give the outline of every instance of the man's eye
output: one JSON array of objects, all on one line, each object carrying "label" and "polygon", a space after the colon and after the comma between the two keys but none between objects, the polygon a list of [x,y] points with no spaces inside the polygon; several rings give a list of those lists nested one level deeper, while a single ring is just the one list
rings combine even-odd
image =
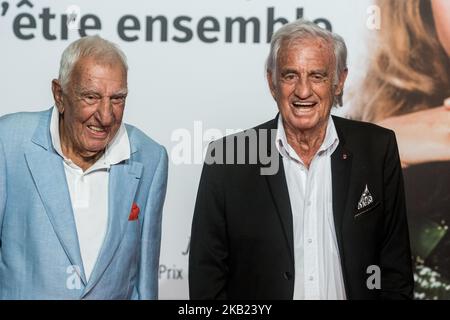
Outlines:
[{"label": "man's eye", "polygon": [[85,98],[84,99],[89,102],[93,102],[98,99],[97,98],[97,97],[93,95],[87,95],[83,97]]},{"label": "man's eye", "polygon": [[88,95],[84,95],[82,99],[88,104],[94,104],[98,102],[100,98],[98,96],[89,94]]},{"label": "man's eye", "polygon": [[111,100],[113,104],[121,104],[125,102],[126,97],[122,96],[120,97],[113,97]]},{"label": "man's eye", "polygon": [[317,81],[323,81],[325,77],[323,75],[319,74],[315,74],[311,76],[312,80]]},{"label": "man's eye", "polygon": [[295,74],[287,74],[283,76],[284,80],[289,81],[294,80],[296,78]]}]

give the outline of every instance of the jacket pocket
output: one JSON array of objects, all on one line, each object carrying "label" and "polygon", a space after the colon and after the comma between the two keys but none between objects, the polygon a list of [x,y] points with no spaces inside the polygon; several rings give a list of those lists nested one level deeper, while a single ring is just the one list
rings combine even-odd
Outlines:
[{"label": "jacket pocket", "polygon": [[374,204],[370,206],[357,211],[354,214],[354,219],[359,219],[364,216],[365,216],[375,210],[381,203],[380,201],[379,201]]}]

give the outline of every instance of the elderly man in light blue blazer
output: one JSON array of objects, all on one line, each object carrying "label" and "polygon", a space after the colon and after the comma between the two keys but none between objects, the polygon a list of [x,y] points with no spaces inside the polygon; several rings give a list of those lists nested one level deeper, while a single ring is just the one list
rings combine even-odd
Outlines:
[{"label": "elderly man in light blue blazer", "polygon": [[83,38],[69,45],[62,55],[59,77],[51,83],[56,106],[44,112],[10,114],[0,118],[0,299],[156,299],[158,295],[158,272],[161,232],[161,217],[166,190],[168,161],[166,150],[135,127],[123,124],[122,119],[127,93],[127,65],[125,56],[120,49],[107,40],[96,36]]}]

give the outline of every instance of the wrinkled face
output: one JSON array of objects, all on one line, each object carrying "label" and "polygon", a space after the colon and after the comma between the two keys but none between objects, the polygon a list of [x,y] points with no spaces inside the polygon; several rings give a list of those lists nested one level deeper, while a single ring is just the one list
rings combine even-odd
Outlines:
[{"label": "wrinkled face", "polygon": [[308,131],[312,132],[326,126],[335,95],[339,95],[342,91],[347,72],[341,76],[337,85],[333,84],[335,69],[334,54],[330,45],[321,39],[307,39],[282,44],[278,57],[275,79],[273,79],[272,73],[268,71],[268,81],[272,94],[278,105],[279,110],[283,118],[286,130],[300,133]]},{"label": "wrinkled face", "polygon": [[440,42],[446,51],[448,56],[450,57],[450,0],[431,0],[432,5],[432,9],[435,22],[436,29]]},{"label": "wrinkled face", "polygon": [[86,57],[80,59],[75,65],[67,89],[63,90],[57,81],[53,80],[53,90],[56,104],[61,115],[60,122],[60,133],[62,146],[64,153],[72,154],[86,158],[91,158],[103,152],[108,143],[113,139],[121,124],[127,93],[127,87],[126,72],[120,63],[109,64],[104,62],[100,64],[91,57]]}]

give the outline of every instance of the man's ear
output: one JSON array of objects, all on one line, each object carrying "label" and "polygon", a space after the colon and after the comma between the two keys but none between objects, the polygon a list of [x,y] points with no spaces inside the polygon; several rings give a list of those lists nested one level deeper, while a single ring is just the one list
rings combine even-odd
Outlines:
[{"label": "man's ear", "polygon": [[346,68],[339,74],[338,84],[336,85],[334,94],[337,96],[342,95],[344,86],[348,73],[348,69]]},{"label": "man's ear", "polygon": [[55,105],[57,108],[60,114],[62,114],[64,111],[63,97],[63,93],[61,85],[59,81],[60,80],[54,79],[52,81],[52,91],[55,103]]},{"label": "man's ear", "polygon": [[273,79],[272,73],[271,71],[267,71],[266,76],[270,91],[274,99],[276,100],[276,91]]}]

